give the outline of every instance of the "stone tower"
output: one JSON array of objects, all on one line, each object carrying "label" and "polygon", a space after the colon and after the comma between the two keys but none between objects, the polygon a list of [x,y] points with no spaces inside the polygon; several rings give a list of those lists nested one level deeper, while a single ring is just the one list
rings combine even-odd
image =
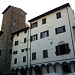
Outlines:
[{"label": "stone tower", "polygon": [[25,13],[22,9],[15,7],[9,5],[2,13],[3,15],[2,25],[0,33],[0,72],[1,74],[0,75],[4,74],[2,75],[4,75],[10,72],[11,59],[12,47],[12,38],[11,33],[13,33],[21,29],[26,27],[27,23],[26,25],[26,11]]}]

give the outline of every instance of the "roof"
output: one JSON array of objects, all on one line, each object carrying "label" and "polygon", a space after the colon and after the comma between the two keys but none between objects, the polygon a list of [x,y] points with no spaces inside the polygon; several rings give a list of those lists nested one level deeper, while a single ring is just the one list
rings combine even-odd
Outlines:
[{"label": "roof", "polygon": [[26,30],[30,28],[28,27],[26,27],[13,33],[10,35],[14,35]]},{"label": "roof", "polygon": [[[15,7],[10,5],[1,13],[3,14],[11,7]],[[23,12],[27,14],[26,12],[25,12],[21,9]],[[16,6],[15,8],[17,8]],[[20,9],[19,7],[18,9]]]},{"label": "roof", "polygon": [[47,12],[36,17],[29,20],[27,21],[30,22],[31,22],[43,17],[48,15],[54,12],[64,8],[69,6],[70,8],[70,5],[71,4],[67,3],[54,9]]},{"label": "roof", "polygon": [[4,14],[11,6],[10,5],[1,13]]}]

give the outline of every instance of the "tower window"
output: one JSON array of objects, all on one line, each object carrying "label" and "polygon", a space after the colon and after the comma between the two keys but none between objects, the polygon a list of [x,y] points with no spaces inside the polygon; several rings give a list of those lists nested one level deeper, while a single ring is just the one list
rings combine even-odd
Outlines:
[{"label": "tower window", "polygon": [[14,21],[16,20],[12,21],[12,26],[16,26],[16,21]]}]

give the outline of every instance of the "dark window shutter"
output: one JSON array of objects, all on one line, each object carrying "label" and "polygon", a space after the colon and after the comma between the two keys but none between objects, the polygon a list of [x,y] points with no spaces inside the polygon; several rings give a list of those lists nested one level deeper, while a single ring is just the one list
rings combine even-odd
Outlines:
[{"label": "dark window shutter", "polygon": [[42,31],[40,34],[40,38],[42,38]]},{"label": "dark window shutter", "polygon": [[66,29],[65,31],[65,26],[63,26],[63,30],[65,33]]},{"label": "dark window shutter", "polygon": [[28,49],[29,48],[26,48],[26,52]]},{"label": "dark window shutter", "polygon": [[47,30],[47,36],[49,36],[49,30]]},{"label": "dark window shutter", "polygon": [[55,32],[57,35],[57,29],[56,27]]},{"label": "dark window shutter", "polygon": [[23,57],[23,62],[26,62],[26,56]]},{"label": "dark window shutter", "polygon": [[70,51],[68,42],[65,46],[66,53],[69,53]]},{"label": "dark window shutter", "polygon": [[26,38],[24,38],[24,43],[26,43]]},{"label": "dark window shutter", "polygon": [[36,33],[36,40],[38,40],[38,35]]},{"label": "dark window shutter", "polygon": [[30,40],[32,43],[32,36],[30,36]]},{"label": "dark window shutter", "polygon": [[35,52],[33,53],[32,54],[32,60],[36,60],[36,52]]},{"label": "dark window shutter", "polygon": [[55,51],[56,55],[59,55],[59,46],[56,46],[56,53]]}]

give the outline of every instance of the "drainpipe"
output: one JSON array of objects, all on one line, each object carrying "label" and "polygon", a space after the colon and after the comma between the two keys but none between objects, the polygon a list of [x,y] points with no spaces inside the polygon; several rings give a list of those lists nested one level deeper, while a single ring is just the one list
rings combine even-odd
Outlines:
[{"label": "drainpipe", "polygon": [[68,11],[68,8],[66,6],[68,18],[70,30],[71,34],[72,43],[74,54],[74,58],[75,56],[74,45],[73,40],[73,36],[72,38],[73,33],[72,35],[71,24],[70,19]]},{"label": "drainpipe", "polygon": [[27,68],[28,66],[28,47],[29,35],[29,30],[27,29],[28,30],[27,37]]},{"label": "drainpipe", "polygon": [[[31,26],[30,28],[30,66],[31,68]],[[30,68],[29,74],[29,75],[33,75],[31,74],[31,70]],[[31,23],[30,22],[30,24],[31,24]]]}]

